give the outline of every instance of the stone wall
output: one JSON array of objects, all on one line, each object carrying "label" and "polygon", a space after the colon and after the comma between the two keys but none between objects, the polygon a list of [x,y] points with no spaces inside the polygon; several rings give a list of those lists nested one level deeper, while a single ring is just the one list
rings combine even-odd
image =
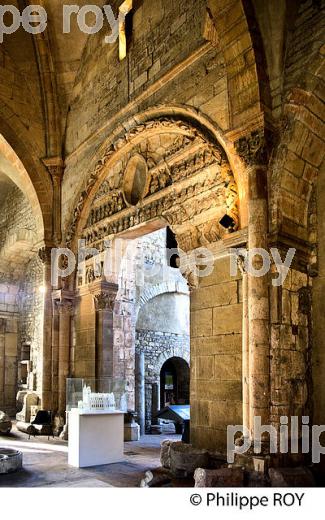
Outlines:
[{"label": "stone wall", "polygon": [[30,372],[28,380],[28,389],[36,391],[41,395],[42,369],[43,325],[44,302],[43,283],[43,266],[37,255],[34,255],[26,267],[25,275],[20,287],[19,325],[18,329],[19,333],[19,345],[30,345]]},{"label": "stone wall", "polygon": [[241,280],[239,274],[235,277],[230,276],[230,258],[223,258],[215,261],[213,273],[208,276],[200,279],[199,287],[192,292],[190,301],[191,305],[191,394],[190,401],[192,406],[191,421],[191,441],[197,446],[213,449],[224,449],[226,445],[226,438],[227,426],[231,424],[238,425],[243,424],[242,413],[242,308]]},{"label": "stone wall", "polygon": [[16,187],[12,187],[7,194],[0,217],[0,277],[2,282],[0,286],[0,318],[2,322],[2,333],[0,341],[2,350],[0,357],[0,404],[9,414],[14,415],[16,406],[15,398],[21,382],[19,378],[22,346],[27,346],[30,352],[30,360],[27,384],[23,387],[41,392],[43,325],[43,302],[44,296],[40,290],[43,284],[43,267],[37,255],[31,251],[36,234],[36,222],[30,205],[22,192]]},{"label": "stone wall", "polygon": [[152,418],[152,385],[155,383],[160,385],[160,372],[164,362],[173,357],[179,357],[185,360],[189,363],[190,351],[190,340],[189,335],[182,335],[169,332],[161,332],[150,330],[136,330],[136,353],[144,352],[145,356],[145,397],[146,425],[149,426]]},{"label": "stone wall", "polygon": [[[229,123],[229,108],[227,102],[227,82],[224,61],[220,50],[212,46],[202,50],[202,46],[208,42],[205,38],[205,26],[209,19],[204,0],[185,2],[181,0],[170,2],[146,0],[134,11],[132,39],[127,58],[123,62],[119,62],[117,44],[105,47],[102,33],[90,39],[83,57],[84,65],[77,78],[74,90],[74,97],[68,119],[66,149],[67,149],[66,170],[63,182],[63,223],[67,223],[75,206],[77,192],[85,185],[90,173],[90,167],[98,150],[115,129],[118,123],[122,123],[151,106],[160,104],[169,105],[181,104],[197,108],[210,117],[222,128],[227,128]],[[166,82],[161,80],[166,76]]]},{"label": "stone wall", "polygon": [[311,281],[307,275],[291,268],[282,288],[272,288],[273,296],[271,303],[271,397],[272,404],[271,415],[272,424],[279,426],[281,416],[311,416],[312,404],[311,365]]},{"label": "stone wall", "polygon": [[17,334],[18,328],[18,296],[19,287],[12,284],[2,284],[0,286],[0,409],[11,415],[15,415],[15,399],[17,387],[17,370],[18,348]]}]

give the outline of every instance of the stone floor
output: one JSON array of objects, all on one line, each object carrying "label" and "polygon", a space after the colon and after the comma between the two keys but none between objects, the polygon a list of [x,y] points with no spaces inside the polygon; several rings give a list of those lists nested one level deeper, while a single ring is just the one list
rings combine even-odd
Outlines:
[{"label": "stone floor", "polygon": [[67,443],[56,438],[48,440],[44,437],[32,438],[28,441],[28,436],[18,431],[14,427],[11,436],[0,436],[0,447],[13,447],[23,452],[23,470],[19,473],[8,475],[0,475],[0,487],[139,487],[140,482],[147,470],[160,466],[159,458],[160,454],[160,443],[165,439],[179,440],[180,436],[173,434],[153,436],[143,436],[139,442],[129,442],[124,444],[125,460],[121,463],[85,469],[79,469],[68,466],[67,461],[68,450]]}]

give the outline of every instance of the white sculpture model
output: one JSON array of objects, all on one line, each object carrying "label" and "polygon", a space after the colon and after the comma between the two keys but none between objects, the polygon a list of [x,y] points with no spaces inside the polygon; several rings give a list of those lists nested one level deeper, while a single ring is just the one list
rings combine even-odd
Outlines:
[{"label": "white sculpture model", "polygon": [[108,394],[100,393],[91,393],[91,387],[85,385],[83,388],[83,400],[78,402],[78,408],[84,411],[89,411],[93,412],[100,411],[115,411],[116,407],[115,397],[113,393],[106,393]]},{"label": "white sculpture model", "polygon": [[125,394],[123,394],[120,399],[120,410],[126,412],[127,410],[127,398]]}]

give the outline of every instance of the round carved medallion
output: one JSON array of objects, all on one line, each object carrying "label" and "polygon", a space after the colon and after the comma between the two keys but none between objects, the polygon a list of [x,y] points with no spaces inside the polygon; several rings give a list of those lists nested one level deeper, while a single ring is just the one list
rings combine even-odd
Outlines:
[{"label": "round carved medallion", "polygon": [[125,171],[124,178],[123,190],[125,199],[128,204],[134,206],[146,196],[148,189],[149,180],[148,177],[148,169],[147,164],[144,158],[140,154],[136,154],[131,157],[128,163]]}]

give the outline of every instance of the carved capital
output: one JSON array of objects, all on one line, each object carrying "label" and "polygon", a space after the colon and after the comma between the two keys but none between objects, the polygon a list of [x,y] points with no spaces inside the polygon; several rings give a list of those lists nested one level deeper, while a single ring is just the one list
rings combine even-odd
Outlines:
[{"label": "carved capital", "polygon": [[271,132],[264,129],[260,129],[252,132],[248,135],[239,139],[239,140],[235,142],[235,148],[237,153],[241,158],[247,166],[263,165],[267,165],[269,160],[272,148],[272,137]]},{"label": "carved capital", "polygon": [[43,162],[47,168],[53,180],[57,182],[61,182],[63,175],[65,166],[63,161],[61,157],[49,157],[51,158],[47,158],[43,159]]},{"label": "carved capital", "polygon": [[116,298],[116,293],[114,292],[107,293],[105,292],[100,292],[99,294],[95,294],[94,297],[95,307],[97,312],[98,311],[107,310],[112,312],[113,310]]},{"label": "carved capital", "polygon": [[61,300],[59,301],[55,301],[55,304],[59,315],[67,315],[71,316],[74,308],[73,303],[71,300]]},{"label": "carved capital", "polygon": [[51,256],[52,248],[47,246],[46,246],[38,250],[38,255],[40,259],[43,264],[50,264],[51,262]]},{"label": "carved capital", "polygon": [[199,287],[199,278],[195,272],[189,269],[185,271],[187,272],[183,272],[182,275],[185,279],[186,280],[190,290],[191,292]]},{"label": "carved capital", "polygon": [[241,252],[236,254],[236,259],[238,268],[242,275],[247,274],[246,263],[247,252],[244,251],[244,250]]}]

